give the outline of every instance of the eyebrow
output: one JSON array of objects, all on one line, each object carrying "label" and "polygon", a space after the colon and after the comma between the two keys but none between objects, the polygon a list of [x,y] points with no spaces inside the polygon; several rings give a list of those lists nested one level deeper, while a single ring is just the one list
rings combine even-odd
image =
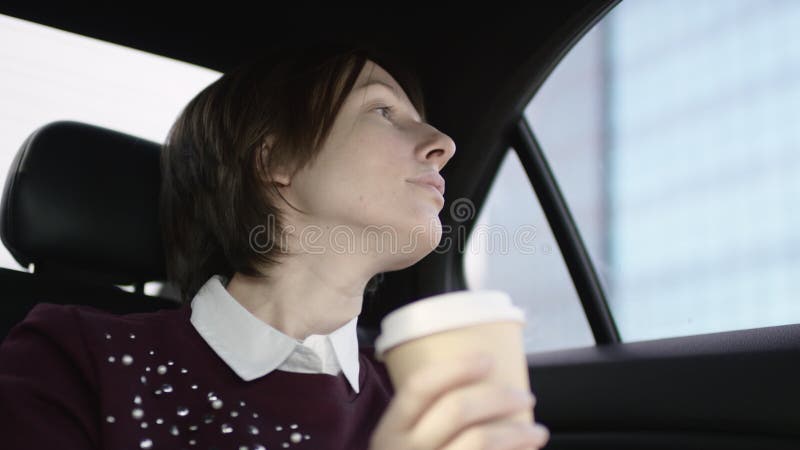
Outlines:
[{"label": "eyebrow", "polygon": [[[352,90],[353,93],[357,91],[365,90],[371,86],[382,86],[390,90],[392,93],[398,100],[403,101],[401,95],[399,95],[395,87],[385,82],[378,80],[370,80],[370,81],[360,86],[356,87]],[[416,108],[410,102],[408,106],[411,106],[412,110],[416,112]]]},{"label": "eyebrow", "polygon": [[355,90],[364,90],[373,85],[383,86],[389,89],[396,97],[400,98],[394,86],[382,81],[378,80],[372,80],[367,83],[355,88]]}]

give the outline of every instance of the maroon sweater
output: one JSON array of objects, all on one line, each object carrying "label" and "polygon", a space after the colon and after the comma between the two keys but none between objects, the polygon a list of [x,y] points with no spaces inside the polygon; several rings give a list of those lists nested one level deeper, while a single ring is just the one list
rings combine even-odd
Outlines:
[{"label": "maroon sweater", "polygon": [[191,307],[118,316],[85,306],[63,306],[44,303],[38,305],[12,330],[0,347],[0,432],[3,449],[193,449],[366,449],[372,432],[394,393],[384,364],[375,360],[373,347],[360,348],[360,393],[356,394],[341,371],[338,376],[321,373],[300,373],[277,370],[250,382],[243,381],[211,349],[190,323]]}]

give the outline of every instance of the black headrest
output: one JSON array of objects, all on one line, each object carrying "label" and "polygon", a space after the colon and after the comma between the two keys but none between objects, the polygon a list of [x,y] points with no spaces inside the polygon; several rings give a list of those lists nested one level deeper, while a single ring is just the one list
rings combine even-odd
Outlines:
[{"label": "black headrest", "polygon": [[64,272],[82,274],[94,280],[119,284],[131,284],[165,279],[164,259],[158,220],[158,208],[160,179],[159,144],[95,126],[69,121],[58,121],[39,128],[28,137],[18,152],[7,175],[0,214],[0,238],[16,260],[25,267],[34,262],[35,272]]}]

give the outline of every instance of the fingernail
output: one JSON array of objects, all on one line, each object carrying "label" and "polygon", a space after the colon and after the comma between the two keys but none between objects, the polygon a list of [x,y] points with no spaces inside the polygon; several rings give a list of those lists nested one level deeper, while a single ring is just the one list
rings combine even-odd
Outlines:
[{"label": "fingernail", "polygon": [[493,358],[487,354],[479,354],[474,360],[474,366],[481,370],[489,368],[493,362]]},{"label": "fingernail", "polygon": [[548,429],[544,426],[539,424],[535,424],[534,428],[536,429],[536,433],[540,434],[546,437],[549,437],[550,433]]},{"label": "fingernail", "polygon": [[512,390],[516,396],[519,396],[520,398],[529,399],[533,399],[534,397],[533,393],[529,390],[516,388],[512,388]]}]

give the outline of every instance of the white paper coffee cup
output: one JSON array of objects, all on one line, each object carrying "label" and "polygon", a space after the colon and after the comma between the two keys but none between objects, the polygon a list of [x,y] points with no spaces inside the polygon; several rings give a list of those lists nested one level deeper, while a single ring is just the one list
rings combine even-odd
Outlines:
[{"label": "white paper coffee cup", "polygon": [[481,323],[511,321],[525,323],[525,311],[513,305],[508,293],[498,290],[461,290],[438,295],[419,300],[404,306],[387,315],[381,322],[381,333],[375,340],[375,356],[379,361],[383,361],[385,353],[392,348],[405,342],[429,335]]},{"label": "white paper coffee cup", "polygon": [[[489,384],[507,386],[522,390],[530,390],[528,368],[523,339],[525,312],[512,304],[511,298],[505,292],[496,290],[453,291],[452,292],[422,299],[395,310],[384,318],[381,324],[381,333],[376,339],[375,358],[385,363],[395,390],[403,387],[413,373],[435,363],[455,362],[465,356],[478,352],[490,355],[494,358],[493,367],[481,382]],[[534,418],[532,410],[517,413],[508,420],[530,423]]]}]

